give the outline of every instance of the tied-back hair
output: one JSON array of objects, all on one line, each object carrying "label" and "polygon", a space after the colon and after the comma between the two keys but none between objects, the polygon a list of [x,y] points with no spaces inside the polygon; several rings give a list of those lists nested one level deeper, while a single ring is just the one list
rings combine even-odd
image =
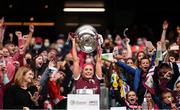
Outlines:
[{"label": "tied-back hair", "polygon": [[23,82],[23,77],[27,72],[31,71],[31,68],[24,66],[22,67],[20,67],[17,71],[15,75],[14,81],[15,85],[21,86],[22,80]]}]

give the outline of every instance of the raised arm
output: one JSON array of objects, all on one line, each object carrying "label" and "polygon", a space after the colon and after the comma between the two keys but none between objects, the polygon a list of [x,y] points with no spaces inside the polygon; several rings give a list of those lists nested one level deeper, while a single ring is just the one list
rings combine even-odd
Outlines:
[{"label": "raised arm", "polygon": [[[177,26],[176,31],[177,29],[178,35],[177,40],[177,44],[179,45],[180,48],[180,26]],[[180,53],[180,49],[179,47],[179,51]],[[179,58],[180,60],[180,57]]]},{"label": "raised arm", "polygon": [[136,71],[137,70],[129,66],[123,62],[119,61],[117,61],[116,64],[117,65],[125,69],[126,72],[131,74],[134,75],[135,75]]},{"label": "raised arm", "polygon": [[15,34],[17,36],[18,40],[18,45],[19,49],[22,45],[24,45],[23,37],[22,36],[22,32],[20,31],[16,31]]},{"label": "raised arm", "polygon": [[131,47],[129,43],[130,43],[130,39],[128,38],[126,38],[126,42],[125,43],[128,53],[128,58],[132,58],[132,52]]},{"label": "raised arm", "polygon": [[[180,26],[178,26],[177,25],[176,30],[178,34],[178,38],[180,38]],[[180,41],[179,40],[179,42],[180,42]]]},{"label": "raised arm", "polygon": [[96,74],[98,78],[102,78],[102,59],[101,61],[102,57],[101,59],[102,49],[99,47],[96,57]]},{"label": "raised arm", "polygon": [[22,57],[25,53],[26,49],[29,45],[34,31],[34,26],[32,25],[29,26],[29,31],[28,38],[25,43],[23,40],[23,39],[21,31],[16,31],[15,33],[18,38],[18,43],[19,51],[14,54],[16,55],[13,55],[13,59],[16,61],[17,60],[21,60],[22,62],[22,58],[24,57]]},{"label": "raised arm", "polygon": [[77,55],[76,45],[75,38],[76,37],[74,37],[69,34],[70,37],[72,42],[72,49],[73,63],[73,73],[74,79],[77,79],[80,75],[80,70],[79,59]]},{"label": "raised arm", "polygon": [[28,38],[26,41],[25,45],[24,46],[24,50],[28,47],[32,38],[34,31],[34,25],[30,25],[29,27],[29,31]]},{"label": "raised arm", "polygon": [[3,48],[3,44],[4,36],[5,29],[4,22],[4,18],[1,18],[0,21],[0,48]]},{"label": "raised arm", "polygon": [[12,56],[14,61],[17,61],[22,62],[23,58],[24,51],[23,53],[22,49],[24,44],[23,43],[22,32],[20,31],[16,31],[15,34],[17,36],[18,40],[18,51],[13,55]]},{"label": "raised arm", "polygon": [[42,75],[40,80],[40,84],[42,87],[45,86],[45,85],[48,80],[48,79],[50,76],[55,70],[52,70],[56,68],[54,68],[55,64],[54,61],[50,61],[47,68],[45,70]]},{"label": "raised arm", "polygon": [[168,27],[168,22],[165,20],[163,23],[162,27],[163,29],[161,36],[161,40],[160,40],[162,44],[162,49],[163,51],[166,50],[166,34]]}]

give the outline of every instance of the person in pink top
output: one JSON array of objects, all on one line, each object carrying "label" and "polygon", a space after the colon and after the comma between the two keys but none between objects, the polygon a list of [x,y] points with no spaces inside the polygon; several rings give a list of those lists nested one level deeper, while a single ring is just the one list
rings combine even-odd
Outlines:
[{"label": "person in pink top", "polygon": [[25,42],[21,41],[23,40],[22,35],[23,34],[19,31],[16,31],[15,33],[18,38],[18,48],[17,52],[12,53],[14,52],[11,50],[15,50],[14,49],[12,45],[11,47],[12,43],[6,44],[6,45],[3,49],[3,51],[6,63],[7,68],[7,72],[9,80],[12,80],[13,79],[16,67],[16,65],[20,65],[19,66],[23,64],[20,62],[23,62],[23,57],[25,53],[25,51],[29,44],[30,40],[32,37],[32,35],[34,31],[34,26],[32,25],[30,26],[29,27],[29,33],[28,40]]},{"label": "person in pink top", "polygon": [[[2,97],[4,93],[1,91],[4,91],[9,84],[13,82],[14,75],[16,70],[20,65],[20,64],[18,63],[23,62],[23,58],[25,51],[29,44],[30,40],[32,37],[32,35],[34,31],[34,26],[32,25],[29,26],[29,30],[28,39],[25,43],[25,41],[23,41],[22,34],[20,31],[16,31],[15,33],[18,38],[18,48],[16,51],[14,44],[12,43],[13,39],[14,38],[11,38],[11,42],[7,43],[3,48],[3,44],[5,29],[4,18],[0,19],[0,49],[2,49],[3,61],[3,62],[5,66],[6,73],[6,77],[9,81],[9,83],[5,84],[0,88],[0,92],[2,92],[1,96],[2,94]],[[2,99],[0,99],[0,109],[2,108],[1,106],[3,103]],[[3,77],[4,79],[4,76]]]},{"label": "person in pink top", "polygon": [[[77,37],[73,38],[73,37],[69,35],[71,37],[72,43],[72,47],[73,63],[73,74],[75,82],[75,90],[82,89],[89,89],[94,90],[92,91],[96,94],[100,94],[100,81],[102,77],[101,58],[101,52],[97,52],[96,59],[96,65],[94,70],[94,65],[90,63],[86,64],[88,63],[83,64],[82,69],[81,71],[80,63],[79,65],[80,61],[80,60],[78,56],[77,55],[76,45],[75,38]],[[96,74],[93,73],[96,72]]]}]

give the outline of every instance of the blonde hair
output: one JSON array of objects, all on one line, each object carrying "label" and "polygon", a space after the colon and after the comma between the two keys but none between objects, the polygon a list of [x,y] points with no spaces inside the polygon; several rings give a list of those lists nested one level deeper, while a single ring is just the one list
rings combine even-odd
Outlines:
[{"label": "blonde hair", "polygon": [[15,75],[14,81],[15,85],[21,86],[22,80],[23,82],[23,77],[27,72],[31,71],[31,68],[23,66],[24,67],[20,67],[17,71]]}]

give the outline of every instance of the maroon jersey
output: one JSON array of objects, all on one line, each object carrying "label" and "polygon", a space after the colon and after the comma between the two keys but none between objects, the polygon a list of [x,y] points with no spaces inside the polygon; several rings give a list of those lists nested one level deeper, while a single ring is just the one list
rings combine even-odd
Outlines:
[{"label": "maroon jersey", "polygon": [[81,76],[77,79],[75,79],[75,86],[76,90],[79,89],[84,89],[82,88],[91,89],[95,90],[95,94],[100,94],[100,79],[98,79],[96,75],[91,79],[86,79]]}]

